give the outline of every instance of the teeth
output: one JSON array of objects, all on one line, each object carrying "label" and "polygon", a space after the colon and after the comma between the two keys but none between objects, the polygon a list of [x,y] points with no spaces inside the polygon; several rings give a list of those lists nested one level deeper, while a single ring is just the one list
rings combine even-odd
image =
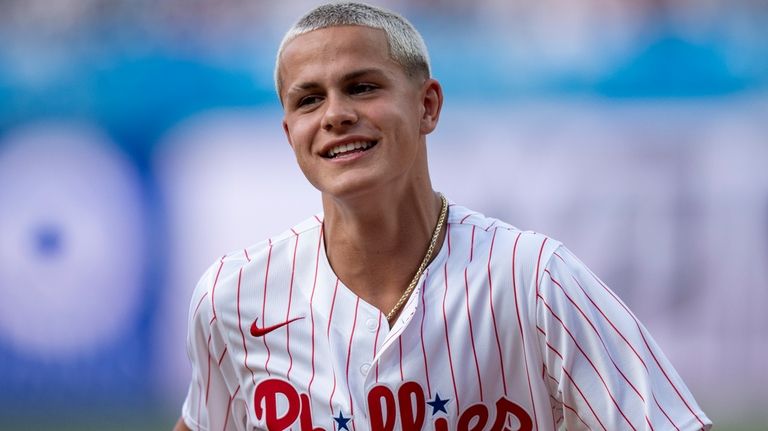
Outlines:
[{"label": "teeth", "polygon": [[373,143],[362,141],[339,145],[331,149],[328,153],[328,157],[335,157],[336,155],[359,149],[365,150],[371,147]]}]

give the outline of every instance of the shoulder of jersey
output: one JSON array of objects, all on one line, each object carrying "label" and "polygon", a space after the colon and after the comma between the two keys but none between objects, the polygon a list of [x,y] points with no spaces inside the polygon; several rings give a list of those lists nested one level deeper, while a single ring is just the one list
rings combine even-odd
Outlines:
[{"label": "shoulder of jersey", "polygon": [[283,251],[286,247],[293,248],[293,240],[297,236],[321,227],[322,214],[318,214],[303,221],[279,234],[245,248],[228,253],[218,259],[209,267],[207,272],[209,283],[217,282],[223,285],[230,279],[237,276],[241,269],[249,265],[264,265],[268,260]]},{"label": "shoulder of jersey", "polygon": [[479,212],[458,205],[452,204],[449,209],[449,221],[452,231],[464,229],[471,230],[474,226],[474,239],[475,243],[493,241],[494,255],[503,256],[514,254],[519,264],[528,267],[548,260],[557,248],[561,246],[560,242],[544,234],[529,230],[521,230],[514,226],[498,219],[487,216]]}]

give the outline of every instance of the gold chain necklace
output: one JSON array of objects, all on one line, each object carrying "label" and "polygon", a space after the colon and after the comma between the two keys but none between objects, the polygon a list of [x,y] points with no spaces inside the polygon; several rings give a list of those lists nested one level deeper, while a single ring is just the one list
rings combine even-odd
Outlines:
[{"label": "gold chain necklace", "polygon": [[440,194],[441,202],[441,212],[436,226],[432,235],[428,249],[416,273],[407,288],[389,313],[386,314],[387,321],[391,324],[393,319],[396,317],[402,307],[410,296],[422,274],[431,260],[436,244],[446,218],[448,206],[446,197]]}]

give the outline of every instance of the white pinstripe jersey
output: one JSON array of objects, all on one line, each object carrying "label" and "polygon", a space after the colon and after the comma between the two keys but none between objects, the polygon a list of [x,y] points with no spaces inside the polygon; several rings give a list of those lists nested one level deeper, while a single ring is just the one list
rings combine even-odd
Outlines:
[{"label": "white pinstripe jersey", "polygon": [[381,311],[359,298],[340,282],[326,259],[320,216],[313,217],[283,234],[217,261],[200,280],[190,305],[188,348],[194,374],[183,409],[183,420],[194,430],[408,430],[546,430],[555,429],[626,430],[709,429],[710,422],[649,334],[619,298],[561,244],[540,234],[525,232],[457,205],[450,205],[445,242],[391,329]]}]

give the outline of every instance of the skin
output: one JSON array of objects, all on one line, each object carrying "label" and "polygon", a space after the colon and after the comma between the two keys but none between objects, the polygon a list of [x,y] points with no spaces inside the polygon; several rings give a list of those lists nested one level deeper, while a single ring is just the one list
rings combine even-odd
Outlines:
[{"label": "skin", "polygon": [[[439,214],[441,203],[431,184],[427,162],[426,137],[437,125],[443,101],[442,88],[436,80],[423,76],[411,76],[390,57],[387,39],[383,31],[362,26],[341,26],[316,30],[297,37],[286,46],[280,59],[282,99],[284,107],[283,129],[304,175],[321,193],[324,212],[324,232],[327,256],[333,269],[343,283],[363,300],[387,313],[393,308],[413,278],[424,256]],[[325,156],[334,145],[351,141],[373,141],[377,144],[368,150],[332,159]],[[437,255],[445,235],[443,228],[432,257]],[[189,430],[180,418],[173,431]]]},{"label": "skin", "polygon": [[191,429],[187,427],[182,418],[179,418],[173,429],[173,431],[191,431]]},{"label": "skin", "polygon": [[[286,46],[280,59],[282,75],[284,110],[283,128],[301,169],[307,178],[322,194],[326,252],[332,267],[343,283],[362,299],[386,313],[392,309],[410,282],[423,258],[440,210],[440,199],[432,189],[427,163],[426,137],[437,125],[442,104],[442,89],[437,81],[423,76],[409,76],[403,68],[391,58],[385,33],[381,30],[358,26],[340,26],[313,31],[297,37]],[[349,140],[376,141],[375,147],[364,152],[336,159],[324,157],[330,146]]]}]

